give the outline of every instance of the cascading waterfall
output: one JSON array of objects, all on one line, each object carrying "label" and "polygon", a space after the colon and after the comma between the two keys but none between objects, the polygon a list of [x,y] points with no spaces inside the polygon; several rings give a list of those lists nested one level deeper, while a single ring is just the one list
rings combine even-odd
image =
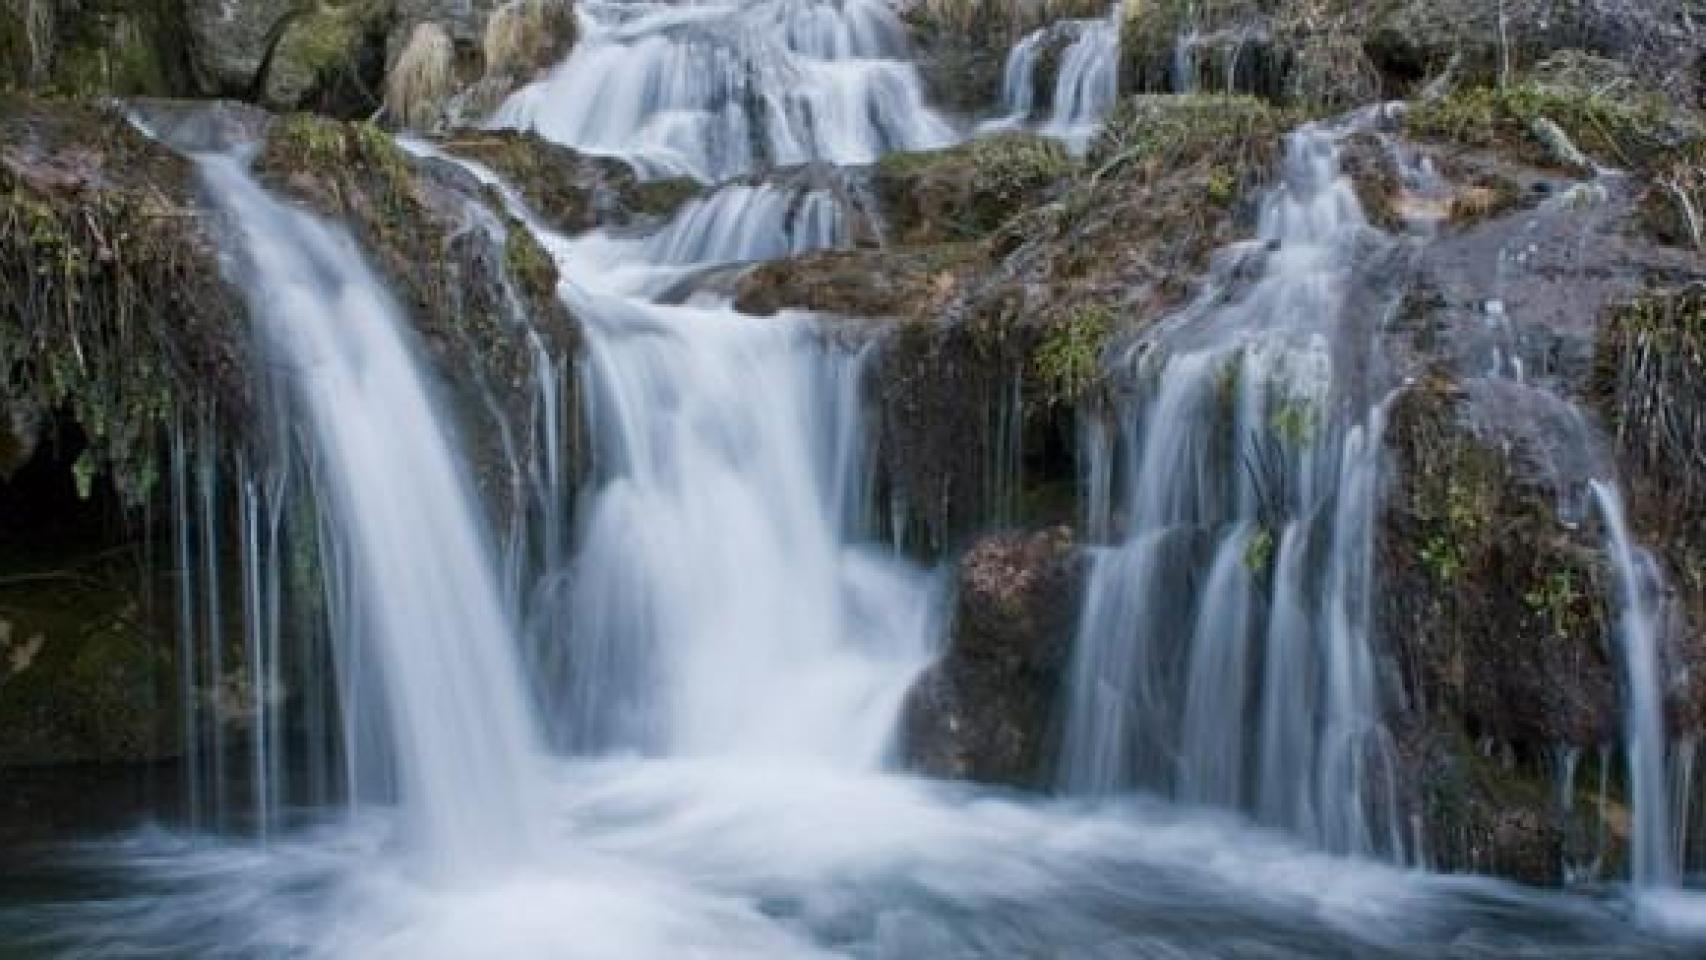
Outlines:
[{"label": "cascading waterfall", "polygon": [[576,563],[572,657],[585,666],[570,698],[577,743],[584,748],[630,748],[672,755],[759,754],[872,766],[886,749],[900,699],[928,656],[931,591],[923,574],[856,543],[865,500],[860,352],[825,341],[805,317],[746,318],[715,297],[666,306],[650,299],[689,269],[837,244],[843,239],[837,205],[821,192],[735,185],[687,207],[666,230],[639,244],[596,236],[558,248],[569,301],[588,322],[590,407],[596,474]]},{"label": "cascading waterfall", "polygon": [[[902,697],[929,657],[937,631],[934,577],[874,544],[859,328],[784,313],[771,319],[739,315],[723,293],[730,266],[849,242],[847,216],[831,192],[776,184],[732,183],[688,205],[651,234],[553,235],[487,170],[416,144],[415,152],[459,163],[497,192],[557,262],[561,296],[582,324],[588,461],[540,461],[535,500],[584,480],[573,515],[538,509],[538,543],[564,537],[561,566],[532,586],[529,613],[566,667],[539,687],[551,711],[548,732],[536,734],[498,570],[553,566],[549,547],[526,562],[496,560],[398,315],[347,236],[264,194],[229,156],[199,161],[229,222],[275,389],[301,421],[270,438],[298,442],[293,469],[251,452],[221,472],[200,424],[184,423],[172,445],[194,684],[223,683],[219,625],[237,615],[217,582],[240,584],[244,661],[255,673],[252,775],[276,796],[283,717],[262,706],[286,683],[337,667],[337,690],[290,690],[302,723],[340,726],[307,742],[333,753],[352,794],[374,775],[397,774],[395,814],[387,803],[257,843],[154,831],[89,846],[84,861],[124,873],[119,894],[0,910],[0,942],[15,929],[80,956],[615,957],[1494,956],[1584,945],[1599,957],[1687,956],[1632,926],[1617,906],[1331,856],[1275,833],[1140,796],[1022,800],[973,786],[877,773]],[[1144,785],[1196,803],[1239,808],[1335,850],[1393,853],[1377,669],[1368,637],[1370,540],[1385,401],[1373,317],[1344,305],[1350,265],[1379,240],[1337,171],[1334,126],[1312,126],[1296,135],[1256,240],[1223,256],[1213,288],[1128,358],[1117,422],[1087,423],[1089,526],[1097,547],[1074,665],[1063,780],[1082,794]],[[875,1],[580,5],[587,31],[569,62],[505,107],[507,120],[596,151],[626,155],[648,173],[686,172],[706,179],[804,157],[862,163],[878,151],[947,137],[926,112],[911,113],[912,69],[899,60],[893,16]],[[285,591],[276,556],[312,546],[332,647],[311,645],[289,666],[271,619]],[[237,572],[222,569],[214,526],[234,514],[244,559]],[[197,768],[227,761],[204,713],[194,715]],[[535,369],[541,410],[557,410],[552,363]],[[1016,418],[998,458],[1018,457]],[[402,843],[390,826],[399,815],[417,827]],[[422,881],[415,852],[441,868]]]},{"label": "cascading waterfall", "polygon": [[1118,544],[1098,549],[1083,607],[1072,671],[1061,778],[1069,792],[1099,793],[1139,786],[1165,790],[1188,802],[1241,809],[1342,852],[1399,854],[1389,747],[1381,722],[1376,666],[1369,638],[1370,552],[1383,411],[1379,390],[1374,318],[1346,314],[1347,275],[1370,231],[1348,181],[1338,174],[1335,128],[1314,126],[1293,134],[1279,185],[1265,204],[1257,241],[1231,252],[1223,267],[1264,256],[1258,279],[1242,293],[1216,286],[1131,356],[1134,395],[1120,408],[1117,432],[1091,441],[1090,529],[1125,528]]},{"label": "cascading waterfall", "polygon": [[570,57],[547,76],[513,95],[493,117],[493,125],[526,128],[584,151],[626,158],[645,172],[717,181],[762,167],[810,162],[869,163],[891,150],[915,150],[947,145],[955,138],[952,129],[926,105],[916,69],[905,59],[906,37],[892,10],[881,0],[853,0],[832,4],[772,0],[735,5],[716,3],[660,7],[602,0],[578,5],[583,33]]},{"label": "cascading waterfall", "polygon": [[383,694],[401,797],[418,835],[418,846],[447,874],[522,855],[534,820],[536,740],[511,631],[469,486],[444,436],[435,405],[403,337],[401,320],[384,287],[366,270],[352,239],[269,197],[231,156],[202,156],[198,164],[212,194],[235,225],[241,266],[239,277],[259,326],[263,352],[276,359],[312,431],[321,488],[330,501],[331,531],[346,562],[353,608],[333,627],[345,658],[370,658]]}]

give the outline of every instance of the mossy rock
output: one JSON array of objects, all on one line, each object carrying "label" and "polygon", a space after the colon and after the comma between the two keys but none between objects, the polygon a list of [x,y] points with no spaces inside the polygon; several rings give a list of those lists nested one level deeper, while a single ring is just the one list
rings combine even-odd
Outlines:
[{"label": "mossy rock", "polygon": [[216,250],[195,212],[191,171],[186,161],[141,135],[117,114],[85,105],[12,98],[0,98],[0,139],[10,147],[0,155],[0,280],[13,295],[0,298],[0,406],[46,420],[65,415],[79,424],[89,440],[85,473],[110,473],[127,503],[141,505],[159,481],[158,444],[161,430],[180,413],[210,406],[224,424],[243,424],[249,404],[246,330],[235,294],[222,282]]},{"label": "mossy rock", "polygon": [[1538,166],[1569,169],[1576,168],[1545,136],[1544,120],[1554,124],[1594,162],[1647,174],[1672,162],[1683,152],[1698,151],[1703,132],[1697,124],[1676,114],[1657,96],[1608,97],[1597,92],[1530,82],[1508,87],[1470,87],[1438,99],[1418,104],[1405,114],[1405,129],[1411,136],[1497,151]]},{"label": "mossy rock", "polygon": [[1378,534],[1382,634],[1398,647],[1415,710],[1441,713],[1476,733],[1535,748],[1557,744],[1594,745],[1616,739],[1620,726],[1608,596],[1611,589],[1601,547],[1592,530],[1565,524],[1556,511],[1561,496],[1520,460],[1520,449],[1482,436],[1469,423],[1468,399],[1451,381],[1435,376],[1409,389],[1392,411],[1387,437],[1397,483],[1389,494]]},{"label": "mossy rock", "polygon": [[[1696,663],[1706,656],[1706,284],[1656,289],[1614,308],[1602,329],[1596,354],[1594,394],[1615,438],[1632,525],[1643,541],[1658,546],[1682,612],[1682,635],[1673,638],[1672,662]],[[1706,724],[1706,679],[1694,670],[1688,688],[1675,691],[1669,718],[1673,730],[1697,730]]]},{"label": "mossy rock", "polygon": [[863,319],[902,319],[933,323],[946,310],[965,279],[988,264],[984,247],[973,242],[884,250],[823,251],[761,264],[744,274],[737,285],[735,306],[743,312],[767,315],[789,307]]},{"label": "mossy rock", "polygon": [[394,14],[392,0],[346,0],[340,3],[321,2],[287,18],[277,41],[263,65],[257,93],[270,108],[282,110],[313,108],[320,112],[347,117],[369,116],[379,107],[375,92],[381,88],[384,76],[384,42]]},{"label": "mossy rock", "polygon": [[[274,124],[256,162],[257,173],[274,187],[347,224],[389,284],[439,373],[450,385],[451,410],[469,441],[476,479],[497,516],[508,516],[506,507],[515,491],[503,435],[522,435],[532,411],[536,354],[529,330],[536,331],[551,356],[568,357],[580,348],[578,326],[556,294],[556,265],[516,223],[502,239],[468,227],[468,203],[485,204],[494,217],[502,214],[480,185],[451,163],[413,160],[380,128],[370,123],[348,123],[295,114]],[[527,315],[514,314],[517,298]],[[504,429],[489,420],[502,417]]]},{"label": "mossy rock", "polygon": [[1016,133],[978,139],[948,150],[890,154],[877,164],[873,182],[891,236],[902,243],[937,243],[970,240],[987,236],[1024,208],[1037,205],[1076,171],[1076,163],[1055,140]]}]

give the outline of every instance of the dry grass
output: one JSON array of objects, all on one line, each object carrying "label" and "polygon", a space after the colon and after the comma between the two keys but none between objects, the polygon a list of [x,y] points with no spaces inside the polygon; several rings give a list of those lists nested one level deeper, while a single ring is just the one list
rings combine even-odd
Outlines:
[{"label": "dry grass", "polygon": [[453,86],[454,49],[450,35],[442,25],[430,21],[416,25],[385,80],[385,109],[394,122],[403,127],[422,129],[433,126],[439,120],[443,105]]},{"label": "dry grass", "polygon": [[485,78],[522,79],[553,61],[573,39],[575,28],[573,9],[563,0],[509,0],[494,11],[486,24],[483,40]]},{"label": "dry grass", "polygon": [[51,0],[23,0],[23,20],[30,57],[30,80],[36,84],[42,83],[48,75],[56,44],[54,10]]}]

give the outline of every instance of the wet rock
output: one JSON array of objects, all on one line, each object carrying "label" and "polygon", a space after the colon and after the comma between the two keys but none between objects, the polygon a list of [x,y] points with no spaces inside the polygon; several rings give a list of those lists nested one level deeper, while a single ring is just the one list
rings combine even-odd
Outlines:
[{"label": "wet rock", "polygon": [[595,227],[628,222],[637,217],[667,217],[700,189],[699,184],[683,180],[640,181],[627,164],[613,159],[586,155],[550,142],[532,133],[463,131],[444,139],[439,145],[452,154],[475,161],[495,171],[526,200],[530,208],[552,226],[567,233],[580,233]]},{"label": "wet rock", "polygon": [[341,3],[326,2],[299,8],[275,27],[275,41],[257,69],[254,92],[262,103],[279,110],[309,109],[319,113],[354,119],[371,116],[379,105],[378,95],[385,73],[385,40],[392,13],[391,4],[374,0],[347,0]]},{"label": "wet rock", "polygon": [[960,561],[957,576],[958,593],[950,644],[941,661],[922,678],[908,697],[904,721],[904,752],[911,764],[930,775],[1034,787],[1045,779],[1053,716],[1071,641],[1084,574],[1084,560],[1068,529],[1059,528],[1040,532],[995,534],[977,542]]}]

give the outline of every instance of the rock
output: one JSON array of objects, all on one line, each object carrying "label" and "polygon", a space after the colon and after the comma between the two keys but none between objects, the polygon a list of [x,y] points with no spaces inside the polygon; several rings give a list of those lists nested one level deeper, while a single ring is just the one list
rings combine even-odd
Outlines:
[{"label": "rock", "polygon": [[187,26],[196,65],[206,92],[230,96],[243,96],[255,87],[268,52],[301,7],[299,0],[186,0]]},{"label": "rock", "polygon": [[543,139],[533,132],[494,131],[459,131],[439,143],[448,152],[477,162],[493,170],[525,199],[529,207],[548,224],[567,233],[579,233],[600,226],[626,223],[638,218],[671,216],[683,201],[699,192],[701,186],[689,180],[640,180],[626,163],[610,158],[586,155]]},{"label": "rock", "polygon": [[268,106],[280,110],[312,109],[316,112],[353,119],[371,116],[380,104],[375,92],[381,89],[385,73],[385,40],[391,17],[390,5],[380,0],[347,0],[337,4],[326,2],[306,8],[284,21],[276,43],[259,72],[259,99]]},{"label": "rock", "polygon": [[904,753],[913,766],[931,775],[1033,787],[1044,781],[1051,744],[1050,728],[1062,684],[1084,576],[1084,560],[1068,529],[1058,528],[1041,532],[997,534],[978,541],[959,562],[954,623],[947,652],[908,695],[903,723]]}]

